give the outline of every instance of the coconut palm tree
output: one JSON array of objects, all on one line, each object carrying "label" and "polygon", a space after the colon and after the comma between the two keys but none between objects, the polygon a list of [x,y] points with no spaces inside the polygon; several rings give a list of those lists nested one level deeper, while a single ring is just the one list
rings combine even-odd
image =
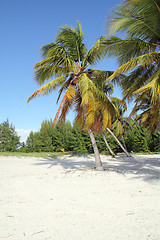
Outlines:
[{"label": "coconut palm tree", "polygon": [[[160,0],[147,0],[143,1],[139,0],[124,0],[115,10],[112,17],[110,17],[109,24],[110,33],[115,34],[119,32],[125,32],[127,38],[123,39],[116,36],[111,36],[106,39],[102,39],[103,44],[105,52],[109,56],[114,56],[118,59],[120,66],[108,80],[110,80],[118,76],[123,73],[128,73],[128,76],[123,78],[120,82],[121,87],[122,85],[124,98],[131,99],[136,96],[136,105],[148,92],[151,96],[150,103],[152,106],[152,110],[155,109],[156,111],[156,106],[160,100],[160,23]],[[157,121],[159,122],[160,120],[158,117]]]},{"label": "coconut palm tree", "polygon": [[130,154],[128,153],[124,138],[125,134],[125,129],[129,127],[128,117],[124,117],[124,114],[127,110],[127,105],[125,101],[120,99],[116,97],[111,97],[112,102],[116,107],[118,110],[118,114],[117,118],[116,115],[113,121],[112,126],[112,128],[111,129],[115,131],[115,134],[119,140],[121,138],[123,142],[123,145],[127,153],[128,156]]},{"label": "coconut palm tree", "polygon": [[[55,117],[53,124],[54,126],[59,121],[65,121],[66,116],[70,109],[74,108],[77,114],[76,118],[80,123],[88,132],[90,136],[95,154],[96,168],[98,170],[103,170],[103,167],[95,140],[91,130],[95,117],[94,113],[98,108],[98,101],[104,102],[105,106],[103,112],[104,117],[103,127],[109,126],[111,122],[111,119],[115,112],[115,110],[112,104],[94,82],[92,77],[102,73],[100,71],[88,68],[97,63],[104,55],[103,49],[100,43],[102,39],[98,39],[94,46],[88,51],[83,41],[83,32],[80,24],[78,21],[78,28],[72,28],[68,26],[60,27],[55,42],[43,46],[41,47],[43,60],[35,64],[34,68],[35,74],[35,78],[40,85],[45,84],[41,87],[29,97],[28,102],[37,96],[43,95],[47,95],[57,88],[59,89],[59,95],[57,101],[58,102],[61,96],[62,99]],[[54,79],[44,84],[45,81],[50,79],[54,77]]]},{"label": "coconut palm tree", "polygon": [[137,103],[134,109],[134,112],[138,114],[139,112],[139,114],[135,119],[135,120],[140,121],[143,125],[145,127],[149,129],[147,130],[153,133],[156,132],[159,134],[160,134],[160,100],[155,103],[157,104],[151,104],[151,96],[149,92],[147,92],[144,96],[143,94],[143,98],[139,99],[137,99]]}]

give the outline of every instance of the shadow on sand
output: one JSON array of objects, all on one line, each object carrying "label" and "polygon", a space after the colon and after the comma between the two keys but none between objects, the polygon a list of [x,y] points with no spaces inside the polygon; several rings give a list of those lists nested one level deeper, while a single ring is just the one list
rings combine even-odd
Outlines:
[{"label": "shadow on sand", "polygon": [[[65,169],[77,169],[81,168],[88,169],[92,169],[92,168],[94,165],[94,157],[92,155],[80,154],[75,154],[71,155],[67,155],[62,157],[52,157],[54,158],[47,157],[42,159],[38,159],[38,162],[33,165],[48,165],[48,168],[50,168],[54,166],[59,165],[63,167]],[[79,162],[78,160],[79,158]]]},{"label": "shadow on sand", "polygon": [[132,174],[132,177],[135,178],[140,178],[144,180],[145,181],[160,180],[160,156],[152,155],[135,155],[129,158],[124,156],[116,156],[116,159],[112,158],[108,161],[106,162],[105,166],[109,169],[113,171],[117,171],[117,172],[125,174]]},{"label": "shadow on sand", "polygon": [[[160,156],[158,155],[135,155],[131,157],[126,157],[123,155],[119,155],[114,158],[113,158],[109,156],[102,156],[102,162],[105,169],[105,170],[109,170],[122,174],[132,174],[133,179],[134,178],[140,178],[144,180],[144,181],[159,180],[160,178]],[[94,156],[92,155],[83,155],[79,154],[77,155],[68,155],[61,157],[60,157],[37,159],[37,162],[33,165],[44,165],[49,166],[46,168],[51,168],[57,165],[61,166],[64,170],[67,169],[88,169],[90,170],[95,166],[94,161]]]}]

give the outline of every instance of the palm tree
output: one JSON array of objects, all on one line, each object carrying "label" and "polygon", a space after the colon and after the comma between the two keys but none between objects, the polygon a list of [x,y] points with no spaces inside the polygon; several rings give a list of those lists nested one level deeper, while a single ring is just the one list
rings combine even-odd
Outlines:
[{"label": "palm tree", "polygon": [[[149,93],[151,97],[150,102],[152,109],[156,111],[156,107],[160,100],[160,23],[160,0],[147,0],[143,1],[139,0],[124,0],[115,10],[109,22],[110,33],[114,34],[118,32],[125,32],[127,38],[123,39],[115,36],[111,36],[106,39],[102,39],[102,44],[107,55],[110,56],[114,56],[118,59],[120,66],[108,80],[110,80],[120,75],[120,74],[129,73],[127,77],[124,77],[120,82],[121,87],[122,85],[124,98],[130,100],[134,97],[136,97],[136,105]],[[158,122],[160,122],[160,115],[157,119]]]},{"label": "palm tree", "polygon": [[115,115],[115,119],[113,121],[112,126],[112,130],[115,130],[115,133],[118,138],[122,138],[123,144],[124,147],[127,152],[127,148],[124,140],[125,131],[125,128],[129,126],[129,123],[127,121],[128,118],[123,116],[125,115],[124,114],[127,110],[127,105],[125,101],[123,101],[120,99],[116,97],[111,97],[112,103],[117,107],[118,111],[118,113],[119,113],[117,117]]},{"label": "palm tree", "polygon": [[155,103],[157,104],[151,104],[151,96],[149,92],[147,92],[141,99],[137,99],[137,104],[134,109],[134,112],[139,114],[136,118],[136,120],[141,122],[142,124],[143,122],[143,126],[148,128],[148,131],[153,132],[151,133],[158,132],[156,133],[160,134],[160,100]]},{"label": "palm tree", "polygon": [[78,28],[72,28],[68,26],[62,27],[59,30],[55,42],[42,46],[42,52],[43,60],[35,64],[34,68],[35,74],[35,78],[39,84],[43,84],[47,80],[55,76],[55,79],[50,81],[41,87],[29,97],[28,102],[37,96],[43,95],[47,95],[59,87],[59,95],[57,101],[58,102],[63,92],[63,96],[54,120],[53,125],[54,125],[59,121],[65,121],[66,116],[70,109],[74,108],[77,113],[76,118],[81,124],[88,132],[90,136],[95,154],[96,166],[96,170],[103,170],[103,168],[97,146],[91,130],[95,117],[94,113],[98,108],[98,102],[103,101],[105,105],[103,113],[105,116],[104,126],[109,126],[115,110],[113,106],[102,91],[97,86],[91,77],[98,75],[101,71],[89,69],[89,65],[95,65],[104,55],[103,49],[100,43],[102,39],[100,38],[88,52],[85,45],[83,42],[83,32],[80,23],[78,23]]},{"label": "palm tree", "polygon": [[[118,139],[111,130],[110,128],[113,128],[113,121],[118,122],[120,121],[122,113],[127,107],[125,102],[118,98],[110,96],[113,92],[113,84],[109,83],[111,84],[106,83],[106,79],[103,75],[103,71],[101,71],[98,75],[97,73],[95,79],[92,75],[92,78],[96,85],[105,95],[103,99],[103,101],[97,101],[98,103],[98,109],[94,108],[95,112],[94,113],[92,109],[92,114],[94,114],[94,122],[92,122],[92,124],[91,128],[96,132],[97,132],[101,133],[108,148],[110,153],[114,157],[115,155],[111,149],[110,148],[103,132],[102,128],[107,130],[113,137],[124,152],[128,158],[130,155],[128,152],[122,145]],[[107,111],[105,111],[109,105],[114,109],[114,113],[109,120],[110,120],[109,124],[106,125],[106,119]],[[119,81],[122,77],[123,76],[118,76],[120,77],[113,80]],[[114,73],[112,72],[108,72],[107,74],[108,76]],[[121,129],[122,131],[123,127],[121,124]]]}]

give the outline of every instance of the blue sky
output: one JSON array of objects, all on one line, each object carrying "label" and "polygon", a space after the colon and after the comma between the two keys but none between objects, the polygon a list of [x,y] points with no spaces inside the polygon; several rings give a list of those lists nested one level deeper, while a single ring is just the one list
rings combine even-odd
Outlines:
[{"label": "blue sky", "polygon": [[[39,130],[43,120],[52,118],[53,119],[58,108],[58,105],[56,104],[57,92],[53,92],[50,96],[42,96],[32,100],[28,105],[27,102],[28,97],[39,88],[39,86],[34,79],[33,69],[34,63],[41,61],[40,48],[43,44],[47,44],[54,41],[59,26],[68,25],[75,27],[77,26],[77,20],[81,23],[84,34],[84,41],[89,49],[93,46],[96,40],[101,36],[107,34],[106,26],[107,18],[111,13],[112,8],[117,4],[121,2],[117,0],[107,1],[102,0],[96,1],[87,0],[89,1],[80,0],[82,1],[72,1],[34,0],[29,0],[25,1],[19,0],[7,0],[5,1],[1,1],[0,6],[1,10],[0,19],[1,38],[0,39],[1,53],[0,64],[1,68],[0,75],[0,87],[1,91],[0,96],[0,123],[4,121],[8,118],[10,123],[12,123],[18,131],[19,135],[27,134],[32,129]],[[103,61],[95,67],[106,70],[115,70],[117,67],[116,61],[112,59],[103,60]],[[120,97],[121,95],[117,89],[114,94]],[[72,113],[67,117],[72,121],[73,119],[73,114]]]}]

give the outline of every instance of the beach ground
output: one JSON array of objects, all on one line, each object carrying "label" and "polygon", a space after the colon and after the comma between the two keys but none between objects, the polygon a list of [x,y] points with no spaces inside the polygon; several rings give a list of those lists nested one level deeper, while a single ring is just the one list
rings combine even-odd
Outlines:
[{"label": "beach ground", "polygon": [[115,158],[107,156],[101,156],[105,171],[101,172],[93,170],[94,164],[94,156],[90,155],[80,156],[76,155],[50,158],[18,157],[4,157],[0,156],[0,240],[56,240],[113,240],[160,240],[160,155],[157,154],[153,155],[135,155],[129,158],[122,155]]}]

